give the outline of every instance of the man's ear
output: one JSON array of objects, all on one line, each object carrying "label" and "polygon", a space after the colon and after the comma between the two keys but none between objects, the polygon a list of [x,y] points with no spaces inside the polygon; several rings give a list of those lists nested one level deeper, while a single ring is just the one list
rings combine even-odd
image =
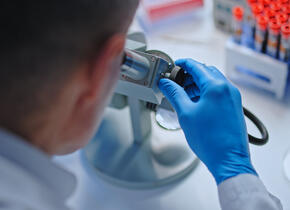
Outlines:
[{"label": "man's ear", "polygon": [[[92,61],[87,73],[88,73],[88,79],[90,83],[91,86],[89,95],[94,98],[97,94],[97,90],[99,90],[100,86],[106,77],[111,75],[112,73],[118,75],[118,71],[114,72],[110,72],[114,63],[119,60],[120,62],[120,59],[123,53],[126,40],[126,35],[124,34],[116,34],[106,41],[103,45],[103,46],[98,53],[98,54]],[[121,67],[121,62],[120,65]]]},{"label": "man's ear", "polygon": [[106,41],[106,42],[101,49],[95,61],[95,65],[105,69],[109,68],[112,62],[113,61],[119,56],[123,53],[126,40],[126,35],[122,34],[116,34]]}]

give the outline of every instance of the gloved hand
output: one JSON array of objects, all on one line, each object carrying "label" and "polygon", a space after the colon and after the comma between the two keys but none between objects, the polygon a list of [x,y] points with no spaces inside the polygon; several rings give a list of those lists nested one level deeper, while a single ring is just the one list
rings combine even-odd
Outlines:
[{"label": "gloved hand", "polygon": [[169,79],[161,79],[159,83],[159,88],[170,102],[178,114],[179,121],[190,147],[209,169],[218,184],[229,178],[245,173],[257,174],[251,163],[248,145],[248,136],[243,112],[240,92],[224,77],[222,73],[214,67],[209,67],[190,59],[177,60],[176,65],[181,67],[191,76],[194,84],[192,89],[188,83],[185,89]]}]

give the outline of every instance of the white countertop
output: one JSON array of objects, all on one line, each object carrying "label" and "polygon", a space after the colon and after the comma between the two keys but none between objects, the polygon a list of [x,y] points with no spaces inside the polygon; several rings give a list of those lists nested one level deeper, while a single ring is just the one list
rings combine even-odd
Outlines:
[{"label": "white countertop", "polygon": [[[87,174],[81,164],[79,151],[71,155],[56,158],[57,161],[64,165],[77,175],[78,182],[78,186],[76,191],[69,204],[76,209],[89,210],[99,209],[106,210],[192,210],[200,210],[204,209],[209,210],[220,209],[215,182],[204,165],[200,164],[191,174],[181,181],[173,185],[157,189],[140,191],[136,190],[130,190],[114,186],[91,174]],[[270,192],[280,198],[283,204],[285,210],[290,210],[290,182],[286,179],[283,169],[283,160],[287,152],[290,148],[290,103],[283,103],[278,101],[272,96],[257,90],[253,90],[239,86],[243,97],[243,104],[260,118],[268,128],[270,136],[270,142],[264,147],[250,146],[253,163],[263,181]],[[171,55],[174,59],[188,57],[196,59],[209,65],[214,65],[224,72],[225,60],[224,46],[228,36],[214,28],[210,7],[208,6],[204,13],[204,18],[197,21],[187,22],[183,23],[164,33],[156,34],[148,36],[149,49],[156,49],[164,51]],[[257,134],[256,129],[250,124],[248,128],[250,133]]]}]

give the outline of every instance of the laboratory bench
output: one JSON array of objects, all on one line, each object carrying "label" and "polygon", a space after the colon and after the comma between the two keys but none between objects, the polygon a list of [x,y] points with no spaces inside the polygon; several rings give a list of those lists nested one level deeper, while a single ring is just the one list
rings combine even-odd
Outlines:
[{"label": "laboratory bench", "polygon": [[[204,164],[200,163],[190,174],[180,181],[167,186],[154,189],[138,190],[127,189],[113,185],[92,173],[88,172],[81,159],[81,152],[78,151],[73,154],[61,157],[57,157],[53,160],[61,164],[76,175],[78,182],[77,187],[75,192],[69,201],[69,205],[74,209],[89,210],[167,210],[216,210],[220,209],[217,191],[216,183]],[[283,168],[283,162],[287,152],[290,150],[290,103],[286,101],[279,101],[272,95],[259,90],[238,85],[242,95],[243,100],[243,104],[261,119],[269,130],[270,139],[268,144],[262,147],[250,145],[250,149],[252,161],[261,179],[269,191],[280,199],[283,205],[285,210],[290,210],[290,181],[286,177]],[[191,21],[186,21],[181,24],[176,25],[173,29],[166,29],[162,32],[151,34],[147,34],[148,44],[148,49],[156,49],[161,50],[171,55],[173,59],[182,58],[192,58],[206,64],[215,66],[223,72],[225,72],[225,44],[229,36],[215,28],[211,9],[205,9],[203,16],[199,20]],[[248,131],[252,134],[258,134],[257,130],[252,124],[248,123]],[[139,30],[137,22],[135,23],[132,30]]]}]

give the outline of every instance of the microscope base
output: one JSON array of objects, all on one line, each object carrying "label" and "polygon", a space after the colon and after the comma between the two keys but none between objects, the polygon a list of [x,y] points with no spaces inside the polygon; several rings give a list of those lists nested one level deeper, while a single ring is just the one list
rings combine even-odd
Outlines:
[{"label": "microscope base", "polygon": [[103,121],[98,132],[93,139],[82,151],[82,160],[87,171],[94,176],[98,176],[112,183],[123,187],[139,189],[153,188],[171,184],[180,180],[187,175],[198,165],[199,161],[189,147],[183,134],[182,130],[174,131],[169,131],[162,128],[155,122],[155,114],[152,112],[152,133],[141,143],[134,143],[133,139],[131,121],[128,107],[122,110],[116,110],[108,108]]}]

